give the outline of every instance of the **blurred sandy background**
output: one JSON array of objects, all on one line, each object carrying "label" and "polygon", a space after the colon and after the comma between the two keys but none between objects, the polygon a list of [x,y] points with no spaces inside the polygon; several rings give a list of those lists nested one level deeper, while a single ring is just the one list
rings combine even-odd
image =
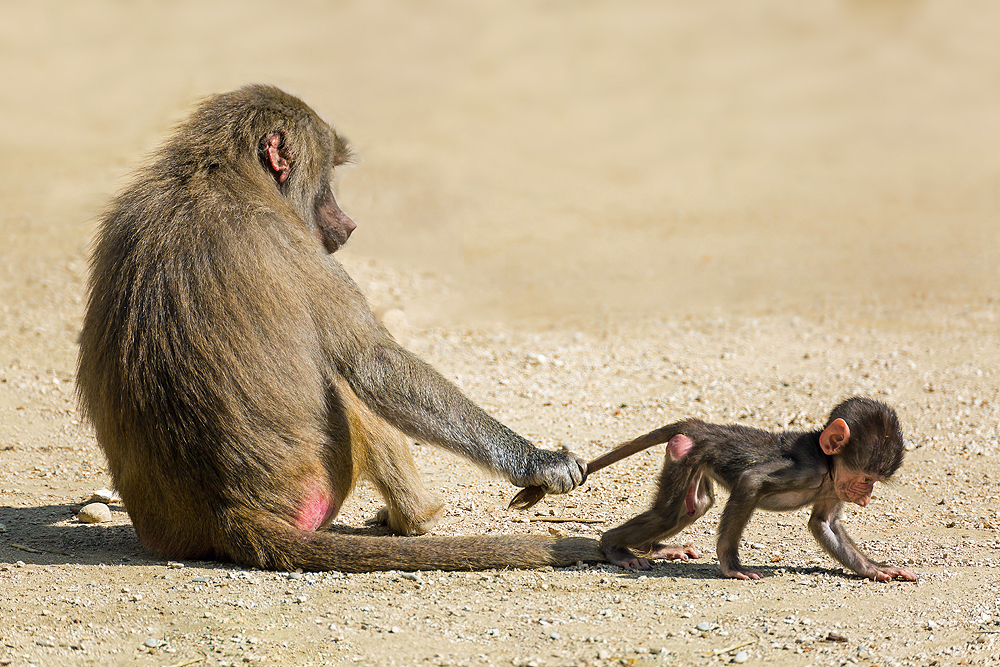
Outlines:
[{"label": "blurred sandy background", "polygon": [[905,0],[816,2],[310,2],[298,3],[110,2],[5,4],[0,23],[0,98],[5,154],[0,163],[0,292],[9,306],[63,269],[78,277],[99,211],[134,166],[202,96],[257,81],[274,83],[301,96],[349,138],[362,158],[339,183],[340,202],[361,225],[343,256],[403,266],[446,280],[456,298],[433,316],[449,322],[534,322],[633,313],[820,311],[860,302],[904,310],[925,300],[977,300],[994,296],[1000,276],[1000,39],[1000,8],[994,3]]}]

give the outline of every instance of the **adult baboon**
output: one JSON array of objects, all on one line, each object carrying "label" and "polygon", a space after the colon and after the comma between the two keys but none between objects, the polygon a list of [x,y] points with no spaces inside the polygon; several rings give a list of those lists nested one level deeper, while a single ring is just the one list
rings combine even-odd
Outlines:
[{"label": "adult baboon", "polygon": [[400,538],[346,536],[316,531],[329,525],[361,473],[368,476],[387,501],[381,517],[398,534],[425,533],[438,519],[443,505],[420,484],[410,450],[399,431],[458,453],[522,486],[538,485],[550,492],[567,492],[584,480],[586,464],[568,453],[540,450],[478,408],[432,368],[398,345],[375,319],[363,295],[333,256],[356,226],[340,209],[329,186],[335,168],[349,159],[347,144],[302,101],[273,87],[256,85],[207,99],[137,175],[104,216],[93,249],[89,301],[82,331],[78,375],[78,394],[110,464],[111,474],[143,545],[169,558],[226,560],[261,568],[360,571],[388,569],[465,569],[533,566],[602,559],[593,540],[538,537]]}]

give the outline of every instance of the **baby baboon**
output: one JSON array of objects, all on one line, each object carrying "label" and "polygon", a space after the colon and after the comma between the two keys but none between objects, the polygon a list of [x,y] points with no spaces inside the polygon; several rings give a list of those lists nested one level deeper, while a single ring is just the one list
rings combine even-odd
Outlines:
[{"label": "baby baboon", "polygon": [[[714,503],[713,480],[729,490],[730,496],[720,520],[717,553],[724,576],[741,579],[760,579],[760,573],[742,567],[737,550],[742,533],[756,507],[783,512],[812,505],[809,528],[822,547],[844,566],[865,577],[880,581],[917,579],[908,569],[877,564],[862,553],[847,534],[839,518],[843,502],[867,506],[876,481],[888,481],[903,462],[904,444],[897,415],[891,407],[866,397],[852,397],[834,408],[823,431],[774,433],[738,425],[715,425],[692,418],[666,425],[616,447],[588,463],[588,472],[595,472],[624,458],[658,444],[667,443],[667,451],[653,507],[603,535],[601,542],[606,559],[626,569],[651,569],[651,559],[688,559],[702,556],[693,545],[676,546],[663,543],[706,513]],[[526,487],[509,503],[512,508],[528,509],[546,495],[540,487]]]},{"label": "baby baboon", "polygon": [[[731,492],[718,525],[717,556],[724,576],[739,579],[761,579],[761,574],[742,566],[738,552],[741,535],[756,508],[784,512],[811,505],[809,528],[818,543],[839,563],[860,575],[878,581],[917,579],[908,569],[873,562],[853,542],[839,519],[843,502],[867,507],[876,481],[888,481],[903,462],[904,444],[896,412],[884,404],[864,397],[852,397],[834,408],[824,429],[815,431],[774,433],[738,425],[714,425],[691,418],[653,431],[668,447],[653,507],[603,535],[601,543],[607,559],[627,569],[650,569],[650,559],[698,557],[697,549],[671,546],[660,541],[677,534],[707,512],[714,502],[713,480]],[[632,547],[645,554],[641,558],[631,552]]]},{"label": "baby baboon", "polygon": [[539,537],[400,538],[343,536],[324,532],[361,474],[369,476],[388,504],[380,516],[398,535],[424,534],[438,519],[443,505],[422,486],[402,433],[456,452],[522,486],[539,485],[549,492],[568,492],[583,481],[587,466],[571,454],[540,450],[486,414],[432,368],[395,343],[373,315],[363,295],[333,256],[356,226],[336,203],[330,184],[335,168],[350,159],[345,141],[300,100],[273,87],[256,85],[207,99],[137,175],[104,216],[93,249],[89,300],[81,337],[78,385],[82,406],[109,461],[112,476],[143,545],[169,558],[226,560],[261,568],[360,571],[388,569],[466,569],[555,565],[602,558],[594,540]]}]

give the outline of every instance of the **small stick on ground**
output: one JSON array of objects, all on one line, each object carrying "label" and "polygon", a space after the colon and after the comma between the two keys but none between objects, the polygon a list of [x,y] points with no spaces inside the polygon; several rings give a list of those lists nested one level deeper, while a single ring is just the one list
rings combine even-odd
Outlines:
[{"label": "small stick on ground", "polygon": [[758,638],[754,638],[740,643],[735,644],[726,648],[720,649],[713,652],[713,655],[717,656],[725,654],[741,648],[755,644],[758,640]]},{"label": "small stick on ground", "polygon": [[32,553],[48,553],[60,555],[71,556],[72,554],[64,551],[41,548],[32,547],[12,542],[11,547]]},{"label": "small stick on ground", "polygon": [[168,667],[188,667],[188,666],[205,660],[205,656],[200,656],[202,657],[195,658],[173,665]]}]

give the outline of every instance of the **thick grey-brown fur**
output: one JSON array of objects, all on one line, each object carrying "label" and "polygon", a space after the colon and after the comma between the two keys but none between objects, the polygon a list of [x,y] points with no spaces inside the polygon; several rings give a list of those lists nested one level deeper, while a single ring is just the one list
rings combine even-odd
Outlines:
[{"label": "thick grey-brown fur", "polygon": [[273,87],[256,85],[207,99],[137,174],[104,215],[93,247],[89,299],[82,332],[77,381],[81,404],[108,459],[111,475],[144,545],[172,558],[214,558],[262,568],[362,570],[524,567],[601,559],[593,541],[540,538],[365,538],[298,529],[303,511],[328,496],[334,514],[361,474],[371,477],[388,502],[383,517],[398,534],[425,533],[441,513],[441,503],[421,486],[409,449],[398,431],[451,450],[521,486],[540,485],[550,492],[568,492],[583,480],[586,465],[567,453],[540,450],[481,410],[432,368],[396,343],[376,320],[363,295],[332,254],[355,226],[336,204],[330,185],[336,167],[351,157],[345,141],[302,101]]}]

